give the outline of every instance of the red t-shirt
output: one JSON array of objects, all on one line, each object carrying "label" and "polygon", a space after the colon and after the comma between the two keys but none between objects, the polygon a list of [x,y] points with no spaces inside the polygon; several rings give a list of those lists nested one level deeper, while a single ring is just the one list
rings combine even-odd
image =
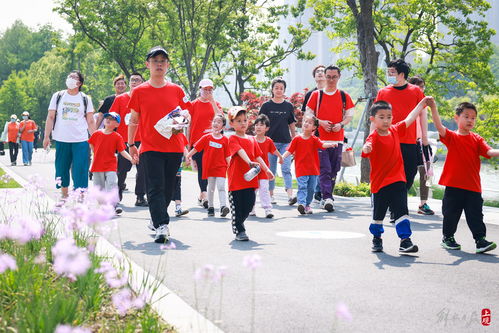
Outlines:
[{"label": "red t-shirt", "polygon": [[[257,142],[261,150],[263,155],[262,158],[267,166],[268,167],[269,165],[268,153],[272,154],[277,150],[272,139],[268,137],[265,137],[265,141],[263,142],[259,142],[257,141],[255,136],[255,139]],[[260,172],[258,175],[258,179],[269,179],[267,174],[264,172]],[[262,169],[263,171],[263,166]]]},{"label": "red t-shirt", "polygon": [[249,165],[236,153],[241,149],[245,151],[251,161],[256,161],[256,157],[263,157],[263,154],[254,137],[250,136],[246,136],[245,139],[234,134],[229,137],[229,150],[232,157],[228,169],[228,177],[229,191],[233,191],[250,188],[259,188],[258,177],[254,177],[250,182],[246,181],[243,176],[250,169]]},{"label": "red t-shirt", "polygon": [[[407,116],[418,104],[424,97],[424,93],[418,86],[408,83],[406,88],[401,90],[396,88],[391,85],[383,88],[379,90],[375,101],[384,100],[392,105],[392,109],[393,123],[397,123],[403,121]],[[408,128],[405,134],[400,137],[400,142],[407,144],[416,144],[417,136],[417,125],[415,121]]]},{"label": "red t-shirt", "polygon": [[393,183],[401,181],[406,182],[404,167],[400,145],[400,138],[406,134],[407,129],[405,121],[403,121],[389,127],[389,134],[385,136],[379,135],[376,130],[371,133],[366,140],[366,142],[371,142],[372,146],[372,151],[368,154],[362,153],[362,157],[370,159],[371,169],[370,173],[371,189],[371,193],[376,193],[382,188]]},{"label": "red t-shirt", "polygon": [[439,183],[440,185],[453,187],[481,193],[481,187],[480,172],[481,162],[479,156],[490,158],[487,153],[491,148],[482,137],[477,134],[472,132],[468,135],[460,135],[457,133],[446,129],[445,137],[440,137],[441,142],[446,145],[448,150],[442,174]]},{"label": "red t-shirt", "polygon": [[224,136],[218,139],[213,137],[214,136],[210,133],[203,136],[194,144],[194,148],[198,151],[204,151],[202,163],[203,162],[202,179],[206,179],[209,177],[221,177],[225,178],[227,173],[227,165],[226,158],[230,156],[229,145],[229,139]]},{"label": "red t-shirt", "polygon": [[[130,117],[130,109],[128,108],[128,104],[131,98],[128,92],[123,94],[116,96],[112,105],[108,112],[115,112],[119,114],[121,118],[121,121],[116,131],[122,136],[124,140],[128,142],[128,126],[127,124],[129,120],[128,117]],[[135,137],[135,141],[141,142],[139,126],[137,130]]]},{"label": "red t-shirt", "polygon": [[177,84],[169,83],[159,89],[151,86],[149,82],[145,82],[133,90],[131,98],[128,105],[129,108],[134,110],[140,114],[140,118],[139,125],[141,129],[141,141],[140,152],[154,151],[161,152],[175,152],[182,153],[184,148],[180,134],[174,134],[168,139],[160,134],[154,127],[157,122],[179,106],[183,109],[187,109],[191,106],[188,98],[183,91]]},{"label": "red t-shirt", "polygon": [[116,131],[106,135],[102,130],[98,130],[92,135],[88,141],[89,144],[93,145],[94,156],[92,166],[90,172],[100,172],[117,171],[117,161],[116,152],[121,152],[126,149],[123,139]]},{"label": "red t-shirt", "polygon": [[33,142],[34,140],[34,132],[32,132],[28,133],[28,130],[36,130],[36,123],[32,120],[28,120],[24,121],[24,120],[20,122],[19,130],[24,129],[22,130],[20,139],[24,141]]},{"label": "red t-shirt", "polygon": [[[197,98],[195,101],[191,103],[191,107],[189,108],[189,112],[191,116],[190,133],[189,143],[192,145],[195,143],[204,135],[211,132],[212,125],[212,121],[215,115],[215,112],[210,102],[203,102]],[[216,102],[219,109],[221,109],[220,103]]]},{"label": "red t-shirt", "polygon": [[17,142],[17,140],[19,132],[19,123],[17,122],[9,122],[7,131],[8,133],[8,142]]},{"label": "red t-shirt", "polygon": [[320,174],[320,169],[319,160],[318,149],[322,149],[323,143],[320,139],[313,135],[309,139],[305,139],[299,135],[295,136],[287,149],[290,153],[294,154],[295,168],[296,177],[318,175]]},{"label": "red t-shirt", "polygon": [[[313,92],[307,104],[307,106],[315,112],[317,118],[321,120],[328,120],[335,124],[341,122],[343,119],[343,103],[340,90],[338,88],[332,96],[324,92],[319,106],[319,110],[317,112],[317,102],[320,94],[319,90]],[[337,132],[328,132],[321,126],[319,126],[319,135],[321,140],[328,141],[344,141],[344,130],[342,129]],[[346,102],[346,107],[345,111],[355,107],[349,94],[345,92]]]}]

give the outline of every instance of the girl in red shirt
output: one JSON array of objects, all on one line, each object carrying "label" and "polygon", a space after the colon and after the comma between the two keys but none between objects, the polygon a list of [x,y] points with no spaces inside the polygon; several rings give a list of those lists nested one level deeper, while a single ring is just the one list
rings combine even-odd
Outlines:
[{"label": "girl in red shirt", "polygon": [[205,134],[196,142],[186,158],[190,160],[195,153],[203,151],[202,160],[203,167],[202,172],[202,178],[208,181],[207,189],[208,203],[208,216],[214,216],[214,193],[216,187],[218,189],[220,206],[220,213],[221,217],[225,217],[230,211],[226,204],[226,191],[225,187],[227,168],[230,159],[229,144],[228,138],[223,135],[223,129],[226,123],[225,116],[218,114],[213,119],[211,129],[211,133]]},{"label": "girl in red shirt", "polygon": [[234,107],[228,111],[229,124],[235,129],[235,134],[229,137],[229,147],[231,158],[228,170],[229,198],[231,204],[232,224],[233,231],[236,235],[235,239],[239,241],[248,241],[249,239],[245,231],[244,222],[253,208],[255,201],[255,189],[258,188],[258,178],[255,177],[249,181],[245,181],[244,174],[254,167],[261,167],[271,180],[275,179],[273,174],[262,159],[262,152],[257,143],[254,137],[245,134],[248,127],[248,120],[245,108],[239,107]]}]

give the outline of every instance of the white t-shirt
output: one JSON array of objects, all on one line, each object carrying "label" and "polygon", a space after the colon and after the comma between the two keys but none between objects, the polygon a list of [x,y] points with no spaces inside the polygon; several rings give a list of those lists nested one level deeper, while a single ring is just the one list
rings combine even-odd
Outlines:
[{"label": "white t-shirt", "polygon": [[[87,141],[89,137],[87,120],[85,119],[84,104],[82,95],[79,93],[73,96],[69,94],[65,91],[61,97],[58,106],[55,127],[52,132],[52,136],[53,140],[64,142],[80,142]],[[48,110],[55,110],[58,92],[55,92],[52,97],[49,106]],[[95,112],[93,106],[90,96],[88,96],[87,114]]]}]

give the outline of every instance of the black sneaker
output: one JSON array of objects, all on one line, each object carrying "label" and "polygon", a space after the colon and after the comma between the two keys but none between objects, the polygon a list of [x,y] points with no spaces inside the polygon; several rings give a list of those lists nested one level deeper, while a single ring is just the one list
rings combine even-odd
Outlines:
[{"label": "black sneaker", "polygon": [[399,250],[399,252],[406,253],[413,253],[418,252],[418,246],[412,243],[411,239],[410,238],[406,238],[406,239],[401,240]]},{"label": "black sneaker", "polygon": [[124,210],[120,207],[119,206],[115,207],[115,213],[116,215],[120,215],[123,211]]},{"label": "black sneaker", "polygon": [[240,241],[249,241],[249,238],[245,232],[240,232],[236,234],[235,240]]},{"label": "black sneaker", "polygon": [[305,206],[303,204],[299,204],[297,207],[297,209],[301,215],[304,215],[305,213]]},{"label": "black sneaker", "polygon": [[372,244],[373,242],[372,248],[372,252],[382,252],[383,250],[382,242],[382,238],[378,237],[373,237]]},{"label": "black sneaker", "polygon": [[486,237],[483,237],[476,241],[476,253],[482,253],[490,251],[496,248],[497,247],[496,243],[487,241],[485,238]]},{"label": "black sneaker", "polygon": [[418,210],[418,214],[427,215],[433,215],[435,214],[433,210],[431,210],[429,206],[426,203],[421,206],[419,206]]},{"label": "black sneaker", "polygon": [[314,199],[318,201],[319,203],[322,199],[322,193],[320,192],[315,192],[314,195]]},{"label": "black sneaker", "polygon": [[230,209],[226,206],[222,206],[220,209],[220,215],[221,217],[225,217],[230,213]]},{"label": "black sneaker", "polygon": [[453,236],[451,237],[444,237],[442,240],[441,246],[445,249],[450,250],[459,250],[461,249],[461,245],[456,242]]},{"label": "black sneaker", "polygon": [[205,198],[202,202],[202,206],[206,209],[208,209],[208,200],[206,199]]},{"label": "black sneaker", "polygon": [[209,217],[214,216],[215,216],[214,207],[210,207],[209,206],[208,211],[207,213]]},{"label": "black sneaker", "polygon": [[288,199],[288,204],[291,206],[295,204],[296,204],[297,200],[297,199],[296,195],[295,197],[292,197]]},{"label": "black sneaker", "polygon": [[144,197],[137,197],[137,199],[135,203],[135,206],[140,207],[148,207],[148,203]]}]

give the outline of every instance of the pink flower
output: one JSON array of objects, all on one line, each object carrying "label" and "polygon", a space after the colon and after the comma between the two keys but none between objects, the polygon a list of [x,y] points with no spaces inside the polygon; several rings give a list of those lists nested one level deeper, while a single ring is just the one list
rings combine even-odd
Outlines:
[{"label": "pink flower", "polygon": [[227,268],[227,266],[218,266],[214,272],[213,277],[213,281],[215,281],[215,282],[220,280],[224,277],[226,276]]},{"label": "pink flower", "polygon": [[54,333],[91,333],[91,330],[86,328],[80,327],[74,327],[69,325],[65,325],[59,324],[59,326],[58,324]]},{"label": "pink flower", "polygon": [[257,254],[251,254],[253,255],[248,255],[244,257],[243,261],[243,265],[248,268],[253,269],[253,270],[261,266],[261,257]]},{"label": "pink flower", "polygon": [[5,272],[5,271],[9,269],[12,270],[17,270],[17,267],[15,258],[8,254],[1,254],[1,251],[0,253],[0,274]]},{"label": "pink flower", "polygon": [[128,279],[127,278],[127,274],[123,273],[119,274],[117,270],[113,267],[111,263],[109,262],[104,261],[99,268],[95,270],[96,273],[100,273],[104,275],[105,280],[109,287],[114,288],[120,288],[127,284]]},{"label": "pink flower", "polygon": [[341,302],[336,305],[336,316],[340,319],[347,321],[352,321],[352,316],[346,304],[345,304]]},{"label": "pink flower", "polygon": [[169,244],[165,244],[160,246],[161,251],[162,250],[165,250],[176,249],[176,246],[174,242],[170,242]]},{"label": "pink flower", "polygon": [[41,222],[35,219],[30,218],[26,217],[14,216],[15,217],[10,217],[9,221],[10,225],[6,224],[0,224],[0,239],[9,239],[17,242],[21,244],[24,244],[32,240],[36,240],[40,239],[44,232],[44,228]]},{"label": "pink flower", "polygon": [[73,239],[59,239],[56,244],[52,249],[52,253],[54,257],[54,270],[57,274],[74,278],[77,276],[84,275],[90,267],[91,263],[86,250],[76,246]]},{"label": "pink flower", "polygon": [[121,316],[123,316],[127,313],[129,309],[133,307],[132,300],[132,294],[130,290],[131,289],[125,288],[112,295],[112,301],[118,312]]},{"label": "pink flower", "polygon": [[208,280],[213,278],[214,268],[214,266],[210,264],[207,264],[200,268],[196,269],[194,276],[194,278],[196,281],[203,280]]}]

